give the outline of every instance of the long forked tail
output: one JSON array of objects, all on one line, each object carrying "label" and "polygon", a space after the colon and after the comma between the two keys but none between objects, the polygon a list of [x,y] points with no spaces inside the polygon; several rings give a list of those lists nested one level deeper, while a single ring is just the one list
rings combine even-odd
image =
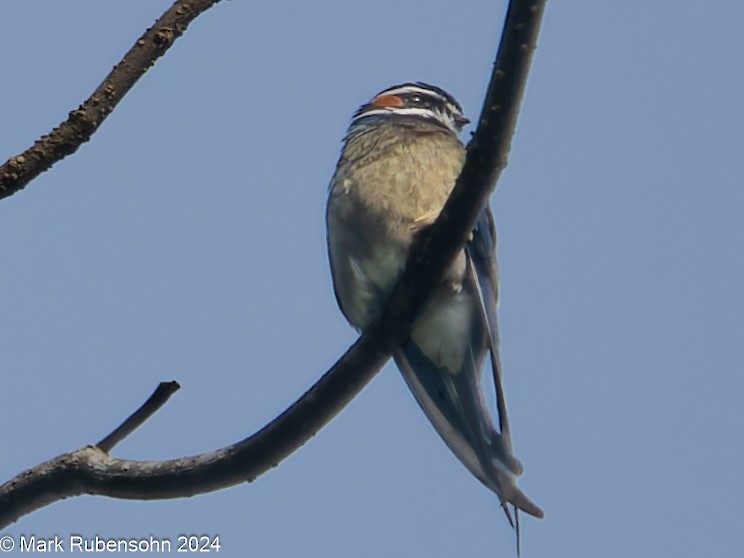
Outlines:
[{"label": "long forked tail", "polygon": [[529,499],[517,485],[517,478],[522,472],[522,466],[511,452],[511,445],[504,440],[493,424],[490,414],[484,405],[479,383],[473,374],[464,372],[453,374],[432,363],[413,341],[408,341],[395,356],[396,362],[419,404],[444,441],[463,464],[485,485],[498,495],[511,525],[515,525],[506,506],[511,505],[541,519],[543,511]]}]

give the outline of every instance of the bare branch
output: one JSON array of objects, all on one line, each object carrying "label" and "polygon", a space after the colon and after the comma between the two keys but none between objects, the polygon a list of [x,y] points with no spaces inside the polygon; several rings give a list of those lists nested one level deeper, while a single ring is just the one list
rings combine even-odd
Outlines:
[{"label": "bare branch", "polygon": [[120,442],[128,436],[161,408],[181,386],[175,381],[169,382],[161,382],[153,393],[144,404],[125,420],[121,425],[95,445],[97,448],[106,453],[108,453]]},{"label": "bare branch", "polygon": [[184,497],[254,480],[303,445],[342,409],[371,379],[409,335],[416,314],[463,246],[506,163],[522,96],[546,0],[512,0],[487,96],[476,133],[468,148],[466,162],[453,192],[438,219],[421,237],[418,247],[412,253],[402,278],[382,315],[313,387],[279,416],[254,435],[232,446],[191,457],[165,461],[139,462],[116,459],[95,447],[87,447],[58,457],[21,474],[0,487],[0,528],[37,508],[67,497],[87,493],[127,499],[150,499]]},{"label": "bare branch", "polygon": [[87,141],[126,94],[146,72],[172,45],[186,30],[187,26],[198,16],[221,0],[177,0],[158,20],[154,25],[143,34],[87,100],[77,109],[69,113],[68,119],[47,135],[43,136],[24,152],[11,158],[0,167],[0,199],[10,196],[21,190],[30,182],[57,162],[72,154]]},{"label": "bare branch", "polygon": [[65,498],[82,494],[94,494],[127,499],[158,499],[186,497],[227,487],[246,481],[250,482],[276,465],[304,444],[354,398],[384,364],[406,334],[387,329],[385,322],[379,322],[370,328],[314,386],[280,415],[251,437],[225,448],[195,456],[163,461],[131,461],[112,458],[99,448],[91,446],[61,455],[24,472],[0,486],[0,527],[6,526],[36,509]]}]

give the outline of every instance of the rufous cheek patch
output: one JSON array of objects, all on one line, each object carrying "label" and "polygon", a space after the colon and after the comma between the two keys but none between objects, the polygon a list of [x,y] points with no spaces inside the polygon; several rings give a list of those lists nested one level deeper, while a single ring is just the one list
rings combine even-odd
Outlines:
[{"label": "rufous cheek patch", "polygon": [[378,108],[383,107],[388,107],[401,108],[405,106],[405,104],[401,98],[395,95],[381,95],[376,97],[370,102],[370,106]]}]

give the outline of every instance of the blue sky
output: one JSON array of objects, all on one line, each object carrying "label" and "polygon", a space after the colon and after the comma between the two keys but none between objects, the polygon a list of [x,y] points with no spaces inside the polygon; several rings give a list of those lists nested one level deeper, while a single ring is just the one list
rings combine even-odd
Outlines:
[{"label": "blue sky", "polygon": [[[371,5],[329,0],[318,3],[225,1],[200,18],[122,102],[89,144],[0,205],[0,350],[3,441],[1,480],[60,453],[97,441],[145,399],[160,380],[178,379],[183,388],[159,414],[113,452],[118,456],[148,460],[194,454],[234,442],[264,424],[311,385],[356,337],[335,306],[326,259],[323,218],[326,190],[350,116],[359,105],[385,86],[416,79],[438,84],[457,97],[472,120],[479,112],[502,23],[505,2],[383,1]],[[739,556],[744,548],[741,348],[744,341],[742,137],[742,3],[675,2],[549,2],[510,161],[491,203],[497,219],[502,280],[501,325],[506,388],[517,453],[527,468],[520,485],[547,513],[543,521],[523,519],[523,556]],[[140,503],[87,496],[53,504],[7,529],[10,535],[135,537],[220,534],[224,556],[514,556],[514,540],[493,495],[476,482],[442,444],[412,399],[395,368],[389,364],[335,421],[298,452],[254,483],[190,499]],[[2,160],[21,151],[80,104],[170,1],[6,0],[0,25]]]}]

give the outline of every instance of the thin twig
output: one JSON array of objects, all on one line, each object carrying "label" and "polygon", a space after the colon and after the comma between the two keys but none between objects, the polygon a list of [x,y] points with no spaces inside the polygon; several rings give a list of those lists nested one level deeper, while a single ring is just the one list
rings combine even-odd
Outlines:
[{"label": "thin twig", "polygon": [[146,72],[173,44],[186,30],[187,26],[198,16],[221,0],[178,0],[143,34],[87,100],[77,109],[69,113],[69,118],[50,133],[37,140],[34,145],[22,153],[12,157],[0,167],[0,199],[10,196],[21,190],[30,182],[57,162],[74,153],[81,145],[89,140],[92,135],[125,95]]},{"label": "thin twig", "polygon": [[161,408],[181,386],[175,381],[161,382],[156,389],[140,408],[133,413],[118,427],[95,445],[101,450],[108,453],[120,442],[128,436]]}]

